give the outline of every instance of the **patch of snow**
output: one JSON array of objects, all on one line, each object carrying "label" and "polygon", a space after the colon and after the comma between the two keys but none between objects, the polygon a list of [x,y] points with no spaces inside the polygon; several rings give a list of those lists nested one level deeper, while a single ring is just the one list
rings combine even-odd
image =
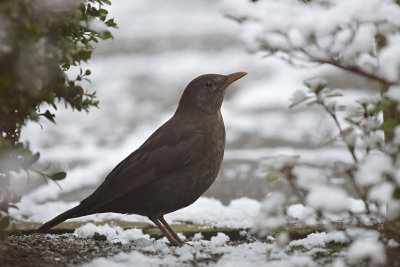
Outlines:
[{"label": "patch of snow", "polygon": [[385,95],[389,98],[395,101],[400,102],[400,86],[391,86],[388,91],[387,91]]},{"label": "patch of snow", "polygon": [[332,186],[322,185],[314,186],[307,196],[306,201],[309,206],[316,209],[334,213],[345,211],[349,208],[349,197],[346,192],[341,188]]},{"label": "patch of snow", "polygon": [[315,210],[309,207],[305,207],[304,205],[300,204],[294,204],[287,207],[287,215],[294,219],[303,223],[307,225],[314,225],[317,223]]},{"label": "patch of snow", "polygon": [[291,241],[288,246],[302,246],[308,249],[310,249],[314,247],[325,247],[326,244],[330,242],[341,243],[346,243],[349,241],[344,232],[338,231],[334,231],[336,232],[331,232],[325,233],[327,232],[309,234],[306,238],[298,240]]},{"label": "patch of snow", "polygon": [[297,105],[302,102],[308,99],[309,98],[307,94],[304,90],[298,89],[300,90],[295,91],[291,97],[290,98],[291,106],[293,106]]},{"label": "patch of snow", "polygon": [[400,126],[396,126],[396,128],[394,130],[394,134],[393,143],[397,145],[400,145]]},{"label": "patch of snow", "polygon": [[348,262],[351,264],[357,264],[361,263],[366,260],[368,260],[370,264],[375,265],[382,265],[386,263],[386,254],[384,246],[377,238],[360,238],[352,243],[348,250],[347,255]]},{"label": "patch of snow", "polygon": [[82,238],[87,238],[93,237],[94,233],[96,232],[107,237],[107,240],[114,242],[120,242],[124,244],[140,239],[150,239],[149,235],[143,233],[141,229],[129,229],[125,230],[120,227],[116,226],[109,226],[108,224],[102,225],[96,225],[92,223],[88,223],[74,230],[74,236]]},{"label": "patch of snow", "polygon": [[[260,202],[249,198],[241,198],[233,200],[227,206],[222,204],[222,202],[214,198],[201,197],[193,204],[185,208],[169,214],[165,216],[166,220],[174,223],[185,222],[189,221],[196,224],[207,224],[219,227],[248,228],[252,226],[255,218],[258,214],[261,205]],[[77,202],[64,202],[62,201],[48,202],[39,205],[24,198],[18,205],[20,209],[14,209],[10,210],[10,215],[22,221],[32,221],[45,222],[53,218],[59,214],[77,205]],[[102,221],[116,219],[124,221],[139,222],[145,222],[152,223],[146,217],[132,214],[132,215],[113,213],[102,213],[71,219],[71,221]]]},{"label": "patch of snow", "polygon": [[216,246],[221,246],[227,243],[230,239],[226,234],[222,233],[218,233],[217,236],[213,236],[210,241],[211,241],[211,245]]},{"label": "patch of snow", "polygon": [[286,221],[283,215],[284,213],[284,206],[286,202],[285,196],[279,192],[271,192],[263,202],[260,211],[259,215],[254,222],[254,229],[262,234],[272,230],[275,230],[281,226],[285,225]]},{"label": "patch of snow", "polygon": [[249,198],[240,198],[231,201],[228,206],[223,205],[220,201],[212,198],[201,197],[201,198],[191,205],[185,208],[172,213],[165,216],[166,219],[176,222],[185,221],[189,221],[198,224],[208,224],[219,227],[246,228],[251,227],[255,218],[258,214],[261,205],[260,202]]},{"label": "patch of snow", "polygon": [[385,172],[390,172],[392,168],[391,162],[391,158],[385,154],[369,153],[363,160],[360,164],[358,171],[356,173],[356,182],[361,186],[369,186],[374,185],[380,183],[383,179],[382,174]]},{"label": "patch of snow", "polygon": [[295,166],[294,170],[293,168],[293,172],[297,177],[297,183],[299,187],[308,190],[315,186],[328,183],[327,182],[327,177],[321,170],[321,169],[309,167],[310,166]]},{"label": "patch of snow", "polygon": [[392,199],[392,196],[394,191],[394,187],[392,183],[387,182],[383,182],[383,183],[375,185],[368,191],[368,197],[371,201],[375,201],[381,204],[385,204],[389,203]]}]

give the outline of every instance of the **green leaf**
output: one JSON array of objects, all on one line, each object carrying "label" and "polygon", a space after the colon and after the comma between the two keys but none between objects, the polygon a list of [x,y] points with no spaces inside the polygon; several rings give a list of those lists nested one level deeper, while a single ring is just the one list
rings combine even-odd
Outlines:
[{"label": "green leaf", "polygon": [[38,161],[40,157],[40,153],[39,152],[35,153],[30,159],[29,162],[30,166],[34,164]]},{"label": "green leaf", "polygon": [[84,75],[87,76],[91,75],[91,71],[88,69],[86,70]]},{"label": "green leaf", "polygon": [[117,26],[116,23],[115,23],[113,18],[111,19],[110,19],[106,21],[105,22],[106,25],[110,27],[116,27]]},{"label": "green leaf", "polygon": [[330,93],[324,96],[327,98],[334,97],[344,96],[343,95],[343,94],[339,92],[333,92],[331,93]]},{"label": "green leaf", "polygon": [[55,120],[54,119],[55,115],[49,112],[51,111],[47,110],[46,111],[46,112],[40,115],[42,115],[46,117],[46,118],[55,124],[56,124]]},{"label": "green leaf", "polygon": [[380,127],[380,129],[381,129],[386,132],[386,131],[390,132],[394,131],[394,129],[397,125],[397,121],[394,119],[387,119],[389,120],[385,120]]},{"label": "green leaf", "polygon": [[67,175],[66,172],[58,172],[56,173],[55,173],[49,177],[53,180],[63,180],[66,176]]},{"label": "green leaf", "polygon": [[100,9],[99,12],[100,14],[107,15],[108,13],[108,11],[104,9]]},{"label": "green leaf", "polygon": [[106,40],[112,38],[112,34],[108,31],[106,31],[102,34],[101,38],[104,40]]}]

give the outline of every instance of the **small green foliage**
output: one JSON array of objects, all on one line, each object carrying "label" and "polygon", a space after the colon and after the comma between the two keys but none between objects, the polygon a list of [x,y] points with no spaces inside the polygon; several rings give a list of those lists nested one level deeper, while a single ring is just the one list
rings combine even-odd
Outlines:
[{"label": "small green foliage", "polygon": [[98,103],[95,92],[88,92],[82,86],[82,81],[89,81],[87,77],[92,73],[89,69],[83,70],[73,79],[65,73],[72,67],[77,67],[91,58],[94,45],[100,39],[111,39],[112,35],[109,29],[116,26],[114,19],[109,17],[104,5],[110,5],[111,1],[101,0],[38,1],[32,0],[2,0],[0,6],[0,106],[0,209],[7,213],[8,208],[20,199],[7,189],[13,174],[18,173],[22,170],[28,175],[33,172],[56,181],[66,178],[66,172],[59,172],[52,174],[46,173],[47,170],[37,170],[32,166],[39,160],[40,156],[39,152],[32,153],[28,145],[20,142],[21,129],[29,121],[39,122],[44,118],[56,124],[54,111],[61,102],[67,107],[81,111],[88,111],[92,107],[97,107]]},{"label": "small green foliage", "polygon": [[49,177],[53,180],[61,180],[65,178],[66,177],[66,173],[64,172],[58,172],[53,174]]}]

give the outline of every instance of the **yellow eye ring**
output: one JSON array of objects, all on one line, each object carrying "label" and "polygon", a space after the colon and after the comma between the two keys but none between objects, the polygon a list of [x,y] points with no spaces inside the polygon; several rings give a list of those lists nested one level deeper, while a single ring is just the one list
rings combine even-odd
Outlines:
[{"label": "yellow eye ring", "polygon": [[212,89],[215,85],[213,81],[209,80],[204,83],[204,84],[206,88]]}]

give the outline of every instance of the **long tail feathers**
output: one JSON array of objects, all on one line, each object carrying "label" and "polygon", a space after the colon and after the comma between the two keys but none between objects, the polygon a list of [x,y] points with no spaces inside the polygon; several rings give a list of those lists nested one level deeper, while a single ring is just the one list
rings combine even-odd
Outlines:
[{"label": "long tail feathers", "polygon": [[39,232],[45,232],[53,227],[66,220],[72,218],[83,216],[82,211],[83,211],[85,207],[81,205],[79,205],[59,215],[53,219],[47,222],[41,226],[36,230],[37,234]]}]

